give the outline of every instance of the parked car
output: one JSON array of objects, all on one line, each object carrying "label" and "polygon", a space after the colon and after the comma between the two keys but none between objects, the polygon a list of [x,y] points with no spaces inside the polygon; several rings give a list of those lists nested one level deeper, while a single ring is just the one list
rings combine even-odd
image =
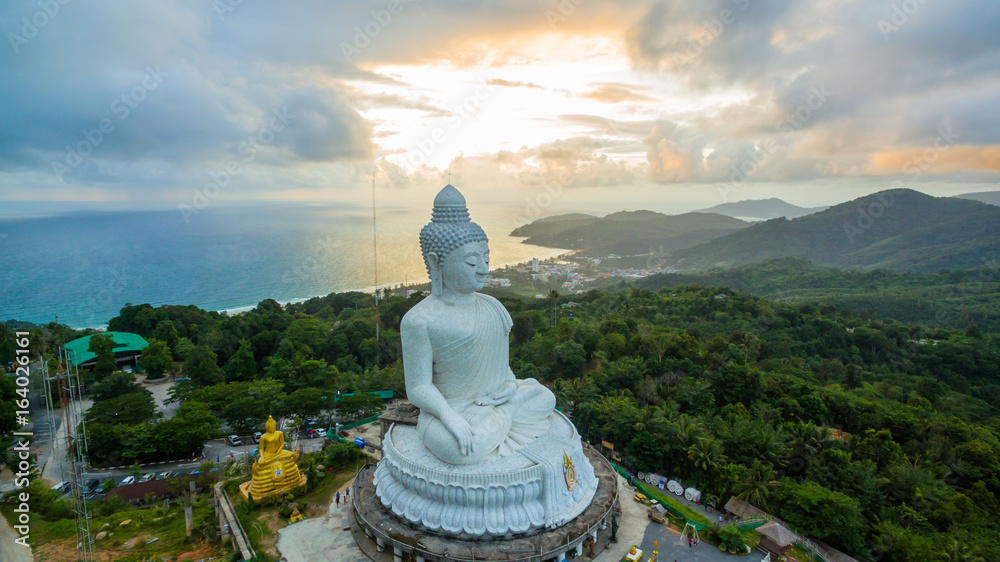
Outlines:
[{"label": "parked car", "polygon": [[252,439],[254,444],[259,444],[262,433],[260,432],[256,432],[255,434],[254,432]]},{"label": "parked car", "polygon": [[306,425],[316,425],[316,420],[313,418],[307,418],[306,421]]},{"label": "parked car", "polygon": [[62,481],[51,487],[51,489],[60,493],[66,494],[72,490],[72,482]]},{"label": "parked car", "polygon": [[86,489],[90,494],[100,489],[101,481],[98,479],[90,479],[86,484]]},{"label": "parked car", "polygon": [[157,479],[164,479],[169,478],[173,476],[173,472],[171,471],[162,471],[157,477]]},{"label": "parked car", "polygon": [[145,482],[156,479],[155,478],[155,473],[150,472],[145,474],[141,477],[140,482]]},{"label": "parked car", "polygon": [[305,430],[304,434],[306,438],[313,439],[319,437],[321,434],[319,430],[314,428],[310,428]]},{"label": "parked car", "polygon": [[136,478],[133,476],[128,476],[122,480],[119,484],[119,486],[123,486],[130,485],[136,482]]},{"label": "parked car", "polygon": [[237,435],[231,435],[227,438],[227,442],[232,446],[240,446],[243,444],[239,436]]}]

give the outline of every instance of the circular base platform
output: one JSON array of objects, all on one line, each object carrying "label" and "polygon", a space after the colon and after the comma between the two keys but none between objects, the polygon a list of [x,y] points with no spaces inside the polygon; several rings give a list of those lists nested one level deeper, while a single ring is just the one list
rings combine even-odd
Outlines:
[{"label": "circular base platform", "polygon": [[548,429],[533,441],[505,457],[496,456],[471,465],[453,465],[440,460],[425,447],[416,429],[408,426],[393,426],[383,440],[383,458],[375,472],[376,493],[383,504],[395,514],[424,529],[430,534],[445,534],[458,538],[480,539],[485,536],[508,536],[521,535],[558,527],[579,515],[590,503],[598,484],[589,460],[584,454],[581,439],[574,426],[562,413],[555,411],[549,415]]},{"label": "circular base platform", "polygon": [[592,466],[598,482],[593,498],[585,509],[570,521],[554,529],[540,531],[527,536],[484,537],[473,539],[457,538],[434,534],[394,514],[384,507],[375,493],[374,478],[374,466],[369,466],[359,474],[355,482],[352,506],[356,525],[351,527],[358,541],[367,538],[374,541],[385,551],[407,559],[421,561],[466,561],[471,560],[494,561],[534,561],[554,558],[563,553],[575,550],[580,551],[588,538],[596,539],[598,531],[610,526],[612,512],[618,500],[618,490],[616,474],[606,459],[593,449],[586,447],[583,451]]}]

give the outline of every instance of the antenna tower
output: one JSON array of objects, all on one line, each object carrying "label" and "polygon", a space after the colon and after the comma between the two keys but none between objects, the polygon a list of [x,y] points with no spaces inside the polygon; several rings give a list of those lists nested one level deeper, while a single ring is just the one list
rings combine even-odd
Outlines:
[{"label": "antenna tower", "polygon": [[380,326],[379,303],[378,267],[377,250],[377,237],[376,214],[376,203],[375,180],[376,168],[372,174],[372,204],[373,226],[373,247],[375,295],[375,316],[376,338],[376,348],[377,352],[376,359],[376,369],[378,371],[380,350]]}]

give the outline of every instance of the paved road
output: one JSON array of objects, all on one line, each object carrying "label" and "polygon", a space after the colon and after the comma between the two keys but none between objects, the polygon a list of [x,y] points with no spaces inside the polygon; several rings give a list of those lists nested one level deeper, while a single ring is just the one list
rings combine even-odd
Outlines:
[{"label": "paved road", "polygon": [[681,536],[680,532],[663,524],[651,524],[647,528],[640,547],[643,551],[643,559],[646,560],[653,550],[652,544],[654,540],[659,542],[659,546],[657,560],[662,562],[681,561],[710,562],[760,562],[765,556],[756,551],[747,556],[733,556],[719,550],[716,546],[705,543],[701,543],[693,547],[689,547],[687,539]]},{"label": "paved road", "polygon": [[[623,478],[615,472],[618,481],[619,491],[619,499],[622,510],[619,520],[618,539],[617,543],[610,545],[595,558],[593,562],[619,562],[629,550],[633,544],[640,544],[643,538],[650,521],[647,517],[647,507],[633,500],[634,491],[627,486]],[[578,559],[588,558],[586,554]]]},{"label": "paved road", "polygon": [[[316,562],[320,561],[339,562],[370,562],[368,558],[357,545],[350,530],[344,530],[349,527],[348,516],[349,506],[345,503],[338,504],[331,500],[326,516],[307,519],[280,529],[276,548],[288,562]],[[341,492],[352,484],[353,480],[340,487]],[[247,528],[247,532],[252,535],[256,532]]]},{"label": "paved road", "polygon": [[33,558],[30,547],[26,548],[14,542],[18,535],[9,524],[5,517],[0,516],[0,559],[4,562],[32,562]]}]

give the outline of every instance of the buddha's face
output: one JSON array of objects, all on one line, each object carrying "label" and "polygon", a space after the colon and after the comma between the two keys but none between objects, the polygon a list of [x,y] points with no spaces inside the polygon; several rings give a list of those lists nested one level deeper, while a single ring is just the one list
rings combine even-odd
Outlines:
[{"label": "buddha's face", "polygon": [[483,288],[489,273],[489,248],[485,241],[466,243],[452,251],[441,263],[442,282],[446,290],[461,293],[472,293]]}]

